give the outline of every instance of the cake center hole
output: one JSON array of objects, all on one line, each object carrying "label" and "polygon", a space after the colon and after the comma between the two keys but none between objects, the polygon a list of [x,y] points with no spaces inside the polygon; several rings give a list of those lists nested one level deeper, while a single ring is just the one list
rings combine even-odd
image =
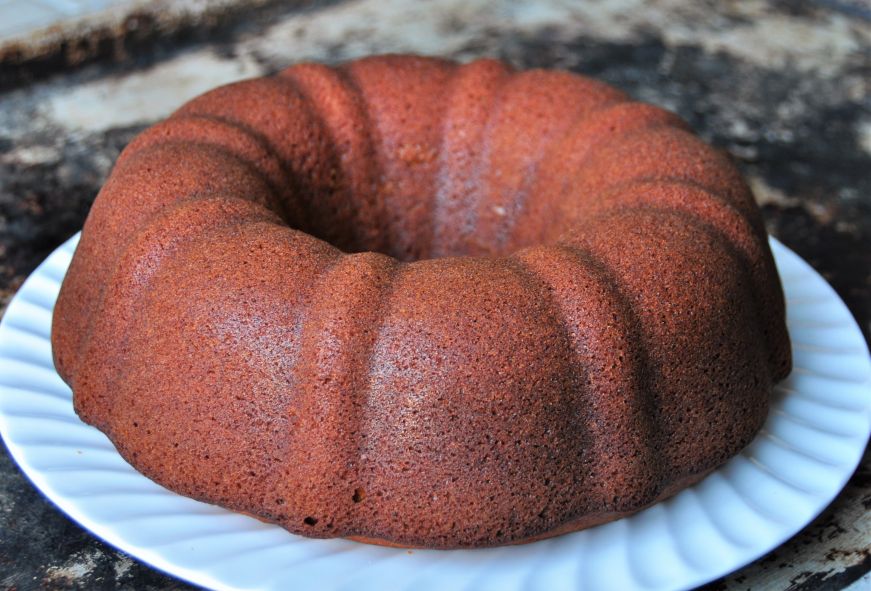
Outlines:
[{"label": "cake center hole", "polygon": [[461,208],[438,205],[438,199],[427,195],[416,197],[384,196],[383,191],[389,191],[390,183],[386,182],[387,189],[383,189],[379,197],[365,196],[345,197],[341,203],[335,194],[326,199],[310,198],[305,205],[301,221],[290,220],[290,225],[329,243],[347,253],[376,252],[391,256],[405,262],[436,258],[463,256],[477,256],[490,257],[506,255],[520,248],[539,242],[540,229],[524,227],[522,232],[514,227],[513,218],[504,206],[493,206],[482,211],[478,203],[473,202]]}]

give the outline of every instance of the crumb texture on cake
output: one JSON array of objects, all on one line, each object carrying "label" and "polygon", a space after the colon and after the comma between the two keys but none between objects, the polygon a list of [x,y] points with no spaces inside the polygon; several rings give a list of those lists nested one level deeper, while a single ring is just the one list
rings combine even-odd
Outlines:
[{"label": "crumb texture on cake", "polygon": [[759,211],[747,186],[729,159],[697,138],[675,114],[630,99],[609,85],[563,71],[515,71],[499,61],[479,60],[465,65],[417,56],[377,56],[333,67],[302,63],[271,76],[223,86],[198,97],[137,137],[123,152],[91,210],[55,309],[52,338],[56,368],[73,389],[76,412],[105,433],[134,468],[176,492],[251,514],[309,537],[343,537],[417,547],[477,547],[523,542],[613,519],[638,510],[700,478],[748,445],[766,419],[770,387],[791,368],[783,297]]}]

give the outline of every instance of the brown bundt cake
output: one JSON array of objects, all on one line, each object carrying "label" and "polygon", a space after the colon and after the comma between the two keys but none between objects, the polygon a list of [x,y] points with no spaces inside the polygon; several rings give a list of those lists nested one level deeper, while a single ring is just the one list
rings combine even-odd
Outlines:
[{"label": "brown bundt cake", "polygon": [[791,368],[783,298],[761,219],[748,187],[728,159],[695,137],[677,117],[590,79],[558,71],[515,72],[499,61],[481,60],[465,65],[414,56],[381,56],[332,67],[302,63],[271,77],[243,81],[207,92],[139,136],[125,149],[93,206],[57,303],[52,334],[56,367],[73,389],[76,412],[109,436],[123,456],[142,473],[177,492],[251,514],[300,534],[420,547],[472,547],[524,542],[593,525],[634,512],[696,481],[747,445],[766,419],[768,390]]}]

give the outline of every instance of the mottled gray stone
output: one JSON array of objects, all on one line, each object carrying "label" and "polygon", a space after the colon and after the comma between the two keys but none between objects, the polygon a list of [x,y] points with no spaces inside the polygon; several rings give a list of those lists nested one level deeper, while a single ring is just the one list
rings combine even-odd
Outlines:
[{"label": "mottled gray stone", "polygon": [[[867,339],[871,328],[871,12],[862,1],[689,3],[668,0],[571,3],[548,1],[535,3],[450,0],[438,5],[387,0],[313,3],[305,9],[269,6],[231,24],[222,23],[211,39],[197,34],[154,43],[122,60],[99,61],[76,71],[52,75],[29,87],[9,85],[0,97],[0,305],[5,304],[29,272],[54,248],[81,227],[87,210],[118,152],[138,130],[202,90],[234,79],[271,72],[300,59],[335,61],[384,51],[413,51],[467,60],[479,56],[501,57],[521,67],[558,67],[594,75],[640,98],[675,110],[708,140],[731,153],[751,181],[771,232],[807,260],[831,282],[859,322]],[[95,539],[43,500],[3,452],[0,456],[0,586],[21,589],[180,589],[188,587],[129,558]],[[871,570],[871,456],[867,452],[860,469],[834,503],[800,534],[764,558],[707,588],[711,589],[840,589]]]}]

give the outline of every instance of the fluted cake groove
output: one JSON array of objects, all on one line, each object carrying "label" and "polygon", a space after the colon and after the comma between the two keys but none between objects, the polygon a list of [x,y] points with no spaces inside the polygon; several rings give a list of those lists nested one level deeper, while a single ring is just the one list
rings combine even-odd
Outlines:
[{"label": "fluted cake groove", "polygon": [[223,86],[190,101],[168,119],[144,131],[124,151],[92,208],[55,309],[52,338],[55,366],[73,390],[78,415],[107,434],[123,456],[141,472],[177,492],[254,515],[303,535],[439,548],[499,545],[529,541],[628,515],[701,479],[748,444],[765,421],[771,387],[791,369],[783,297],[758,209],[746,184],[727,158],[697,139],[674,114],[634,101],[607,85],[570,73],[538,70],[518,73],[494,59],[462,64],[412,56],[379,56],[332,67],[302,63],[276,75]]}]

